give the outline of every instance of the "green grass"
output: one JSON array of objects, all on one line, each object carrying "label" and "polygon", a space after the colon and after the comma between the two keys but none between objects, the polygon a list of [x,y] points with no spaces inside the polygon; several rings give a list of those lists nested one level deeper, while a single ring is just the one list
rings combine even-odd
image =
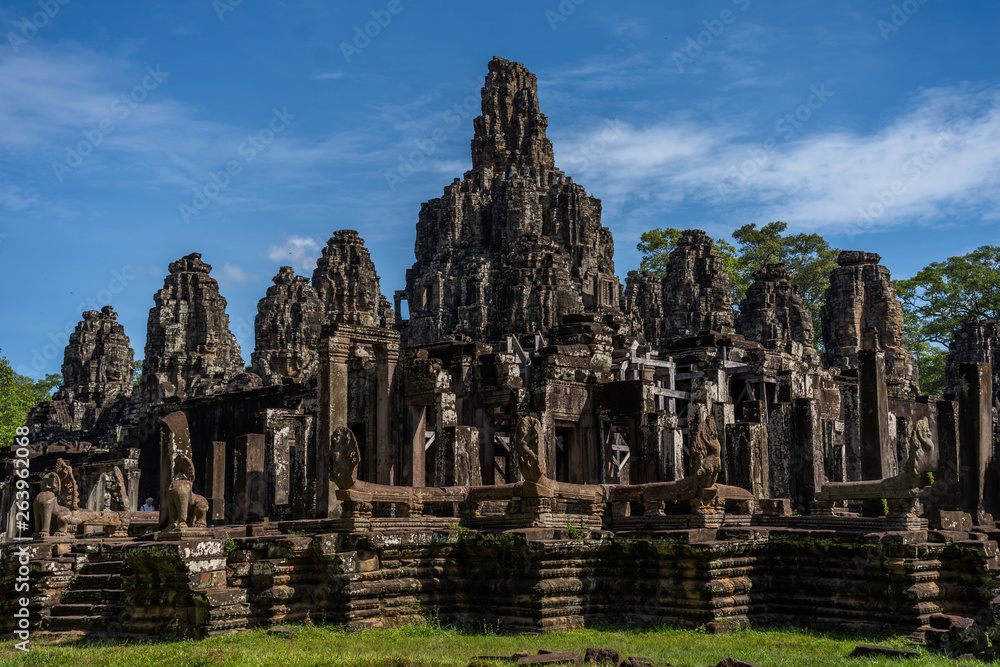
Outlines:
[{"label": "green grass", "polygon": [[535,636],[483,634],[424,625],[352,634],[335,628],[302,626],[292,639],[268,636],[265,629],[206,640],[146,643],[34,641],[30,655],[13,649],[13,642],[0,644],[0,665],[87,667],[97,665],[136,667],[168,665],[208,667],[223,666],[268,666],[293,667],[318,665],[414,667],[428,665],[465,667],[476,655],[509,655],[519,650],[580,650],[590,647],[616,649],[625,656],[646,656],[664,664],[707,667],[730,655],[770,667],[791,667],[833,665],[957,666],[962,662],[923,652],[919,659],[899,661],[890,659],[872,660],[847,658],[857,643],[874,643],[902,648],[912,648],[902,638],[880,639],[843,636],[790,629],[753,629],[740,631],[728,636],[672,629],[644,630],[612,629],[589,629]]}]

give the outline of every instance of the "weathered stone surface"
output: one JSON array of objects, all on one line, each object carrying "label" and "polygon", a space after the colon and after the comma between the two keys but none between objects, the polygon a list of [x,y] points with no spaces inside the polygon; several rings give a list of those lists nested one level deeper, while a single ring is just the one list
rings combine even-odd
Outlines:
[{"label": "weathered stone surface", "polygon": [[100,312],[91,310],[83,313],[83,319],[76,327],[65,350],[62,368],[63,382],[50,403],[44,403],[33,409],[26,422],[40,426],[42,437],[51,437],[62,431],[71,432],[84,432],[94,429],[105,410],[130,398],[133,390],[133,351],[123,327],[116,322],[118,315],[111,306],[104,306]]},{"label": "weathered stone surface", "polygon": [[825,345],[824,364],[846,369],[857,368],[857,351],[862,350],[880,350],[885,352],[885,373],[887,383],[899,393],[910,394],[919,392],[917,365],[906,344],[902,308],[897,296],[887,268],[878,264],[881,258],[877,254],[858,251],[843,251],[838,258],[838,267],[831,274],[824,305],[821,311],[822,331]]},{"label": "weathered stone surface", "polygon": [[989,364],[993,370],[994,405],[1000,405],[996,392],[1000,390],[1000,366],[994,362],[1000,358],[1000,327],[994,320],[970,318],[963,321],[960,327],[955,331],[946,360],[945,374],[947,387],[944,396],[947,400],[959,400],[959,364],[963,363],[980,362]]},{"label": "weathered stone surface", "polygon": [[740,315],[737,322],[737,332],[750,340],[765,342],[771,340],[794,341],[810,347],[814,344],[814,333],[812,313],[798,294],[798,288],[791,283],[792,272],[781,264],[771,264],[753,274],[753,281],[740,305]]},{"label": "weathered stone surface", "polygon": [[636,335],[641,334],[648,343],[657,343],[661,335],[664,319],[664,312],[662,279],[655,273],[651,271],[630,271],[627,276],[625,293],[626,311],[632,316]]},{"label": "weathered stone surface", "polygon": [[306,276],[295,276],[292,267],[281,267],[266,295],[258,304],[258,313],[255,319],[255,349],[251,358],[254,371],[262,378],[265,385],[281,384],[285,379],[301,382],[314,376],[318,367],[317,350],[322,327],[326,319],[324,304]]},{"label": "weathered stone surface", "polygon": [[212,267],[202,261],[200,253],[192,253],[170,264],[164,287],[154,295],[155,306],[150,309],[141,384],[141,396],[149,402],[173,396],[181,398],[216,394],[225,390],[227,383],[243,372],[244,365],[239,346],[229,327],[229,317],[226,313],[226,300],[220,295],[217,281],[209,275]]},{"label": "weathered stone surface", "polygon": [[375,327],[389,327],[393,320],[392,310],[387,299],[381,294],[379,278],[364,242],[354,230],[338,230],[329,240],[317,262],[312,279],[312,285],[325,309],[325,324],[339,323],[358,324]]},{"label": "weathered stone surface", "polygon": [[600,224],[601,203],[554,167],[552,145],[545,135],[547,120],[539,109],[536,78],[520,64],[494,57],[482,93],[482,115],[475,120],[475,135],[472,141],[473,169],[445,188],[443,197],[425,203],[420,210],[415,248],[416,262],[407,273],[406,297],[410,320],[400,323],[406,345],[428,343],[460,335],[490,342],[512,333],[524,333],[558,324],[563,314],[619,308],[621,287],[614,271],[611,232]]},{"label": "weathered stone surface", "polygon": [[663,308],[663,327],[660,336],[667,338],[695,335],[702,331],[714,331],[726,334],[734,333],[734,312],[732,308],[732,291],[728,274],[709,237],[702,230],[688,230],[683,232],[670,256],[662,284]]},{"label": "weathered stone surface", "polygon": [[616,651],[612,649],[607,649],[587,648],[585,652],[584,661],[585,664],[601,665],[609,665],[613,667],[618,667],[622,660],[621,655]]}]

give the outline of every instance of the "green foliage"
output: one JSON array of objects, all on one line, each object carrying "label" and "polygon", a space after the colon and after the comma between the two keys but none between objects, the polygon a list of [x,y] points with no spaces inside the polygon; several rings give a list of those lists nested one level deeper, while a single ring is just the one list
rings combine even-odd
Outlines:
[{"label": "green foliage", "polygon": [[226,538],[223,545],[226,552],[229,553],[239,548],[239,545],[233,537],[231,533],[227,531],[226,534]]},{"label": "green foliage", "polygon": [[140,385],[142,376],[142,370],[143,360],[134,360],[133,363],[134,370],[133,377],[133,386],[136,387]]},{"label": "green foliage", "polygon": [[946,347],[963,320],[969,318],[988,318],[997,319],[1000,315],[1000,246],[985,245],[965,255],[952,257],[942,262],[932,262],[911,278],[894,281],[903,308],[904,323],[908,344],[918,363],[921,389],[927,394],[938,395],[945,389],[944,364],[947,353]]},{"label": "green foliage", "polygon": [[[840,250],[832,247],[819,234],[785,234],[787,224],[777,220],[758,228],[755,223],[748,223],[735,230],[732,235],[737,245],[732,245],[723,240],[714,240],[714,245],[723,261],[732,285],[734,303],[741,303],[752,281],[753,273],[772,263],[784,263],[792,273],[792,282],[799,286],[799,292],[812,313],[818,341],[820,332],[819,311],[824,301],[830,273],[837,266],[836,260]],[[639,269],[653,271],[663,276],[671,254],[682,232],[673,228],[658,228],[642,233],[637,249],[644,254]]]},{"label": "green foliage", "polygon": [[38,382],[14,372],[7,359],[0,355],[0,446],[9,446],[14,440],[16,427],[24,426],[28,411],[40,402],[51,399],[51,391],[62,383],[61,374],[50,374]]},{"label": "green foliage", "polygon": [[950,342],[953,333],[965,318],[987,318],[998,319],[1000,315],[1000,246],[987,245],[961,256],[951,257],[942,262],[933,262],[922,269],[912,278],[895,281],[897,293],[903,303],[907,326],[916,325],[916,339],[935,343],[944,346]]},{"label": "green foliage", "polygon": [[579,527],[573,525],[571,517],[566,519],[566,527],[571,539],[584,539],[588,537],[588,533],[585,526],[582,516],[579,521]]}]

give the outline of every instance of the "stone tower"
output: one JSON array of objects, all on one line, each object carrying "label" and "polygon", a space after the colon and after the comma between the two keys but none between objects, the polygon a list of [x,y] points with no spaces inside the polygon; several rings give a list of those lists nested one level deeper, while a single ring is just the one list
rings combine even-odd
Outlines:
[{"label": "stone tower", "polygon": [[709,236],[701,230],[685,230],[670,255],[662,284],[663,308],[663,320],[662,337],[667,338],[695,335],[702,331],[711,330],[727,335],[734,333],[734,312],[732,308],[732,291],[728,274]]},{"label": "stone tower", "polygon": [[192,253],[170,264],[164,287],[154,295],[155,306],[150,309],[141,384],[143,399],[156,400],[174,396],[182,398],[220,393],[228,382],[243,372],[243,359],[235,337],[230,331],[225,299],[220,295],[217,281],[209,275],[212,267],[202,261],[200,253]]},{"label": "stone tower", "polygon": [[406,289],[396,296],[407,301],[410,319],[398,321],[406,344],[422,344],[462,335],[489,343],[509,333],[525,333],[558,325],[563,315],[620,309],[620,283],[614,273],[611,231],[600,225],[601,203],[554,166],[553,146],[546,136],[547,119],[539,110],[536,78],[520,64],[494,57],[482,91],[482,115],[475,119],[471,147],[473,168],[444,189],[443,197],[424,203],[418,218],[415,248],[416,262],[407,272]]},{"label": "stone tower", "polygon": [[43,402],[31,410],[26,422],[38,428],[41,437],[56,437],[69,433],[89,432],[97,426],[99,419],[105,412],[117,414],[122,412],[133,390],[133,351],[130,347],[130,342],[112,307],[106,306],[100,311],[86,311],[72,334],[65,350],[62,368],[63,382],[51,401]]},{"label": "stone tower", "polygon": [[83,319],[71,335],[64,354],[64,362],[62,366],[63,385],[54,398],[94,404],[98,408],[104,408],[122,397],[131,397],[134,353],[123,327],[116,321],[118,316],[111,306],[104,306],[101,311],[87,311],[83,313]]},{"label": "stone tower", "polygon": [[770,264],[752,274],[753,281],[740,305],[740,316],[737,323],[737,331],[747,339],[763,343],[769,340],[794,341],[810,347],[814,345],[814,330],[812,313],[797,292],[798,288],[790,282],[792,277],[791,271],[782,264]]},{"label": "stone tower", "polygon": [[994,404],[1000,406],[1000,381],[1000,343],[1000,327],[995,320],[970,318],[963,321],[960,327],[955,331],[946,360],[945,373],[947,387],[944,398],[951,400],[959,400],[959,364],[971,362],[989,363],[993,370]]},{"label": "stone tower", "polygon": [[842,251],[838,258],[838,267],[831,274],[824,305],[821,311],[823,337],[825,345],[824,364],[847,369],[857,368],[857,351],[862,350],[878,350],[885,352],[885,372],[887,384],[904,393],[915,393],[919,391],[917,366],[907,346],[904,331],[903,313],[887,268],[878,264],[881,258],[878,254],[859,251]]},{"label": "stone tower", "polygon": [[255,348],[251,360],[255,372],[261,376],[265,385],[280,384],[286,379],[301,382],[316,374],[317,362],[317,348],[325,315],[323,303],[305,276],[295,276],[292,267],[280,268],[265,296],[258,302],[258,313],[255,319]]},{"label": "stone tower", "polygon": [[380,290],[380,282],[373,263],[363,241],[354,230],[341,230],[335,232],[323,249],[312,278],[312,285],[324,309],[324,323],[346,323],[374,327],[391,327],[393,320],[392,309]]}]

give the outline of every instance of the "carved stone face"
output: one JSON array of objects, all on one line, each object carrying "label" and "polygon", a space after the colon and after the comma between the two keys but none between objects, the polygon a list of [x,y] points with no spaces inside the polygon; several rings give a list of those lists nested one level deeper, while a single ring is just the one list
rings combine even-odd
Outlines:
[{"label": "carved stone face", "polygon": [[352,488],[357,480],[357,469],[360,463],[360,452],[356,438],[349,428],[339,427],[333,431],[331,439],[331,464],[330,479],[341,489]]},{"label": "carved stone face", "polygon": [[58,475],[53,472],[45,474],[42,479],[41,486],[43,492],[47,491],[57,495],[59,494],[61,485]]},{"label": "carved stone face", "polygon": [[190,458],[183,454],[176,454],[174,461],[174,469],[173,480],[182,480],[193,481],[195,477],[195,472],[193,464]]},{"label": "carved stone face", "polygon": [[538,419],[531,417],[524,417],[518,422],[515,435],[519,467],[522,477],[527,481],[536,482],[546,475],[546,465],[543,454],[542,447],[543,438],[541,425]]}]

